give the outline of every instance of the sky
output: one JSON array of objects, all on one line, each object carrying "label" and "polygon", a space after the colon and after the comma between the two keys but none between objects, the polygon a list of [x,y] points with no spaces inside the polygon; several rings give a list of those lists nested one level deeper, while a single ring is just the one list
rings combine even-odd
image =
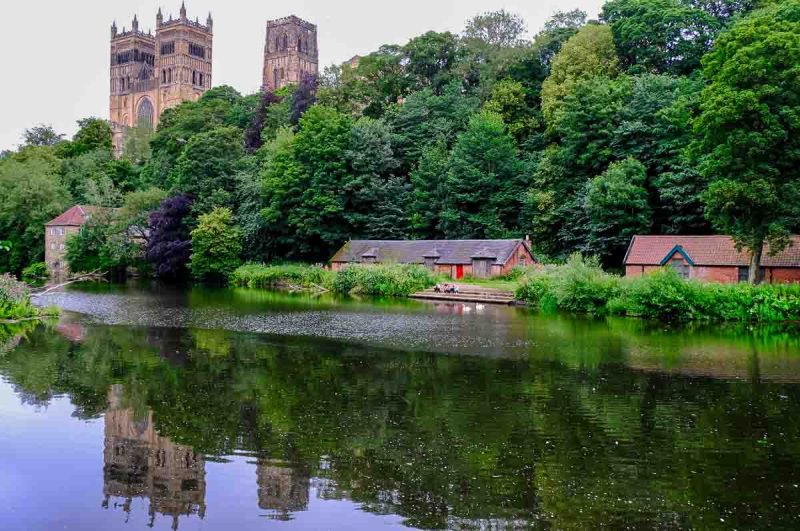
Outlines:
[{"label": "sky", "polygon": [[[170,14],[178,15],[181,0],[3,0],[0,6],[0,49],[4,50],[5,69],[0,84],[0,150],[17,147],[25,129],[40,123],[49,124],[68,137],[75,133],[77,120],[91,116],[107,118],[110,25],[113,21],[129,29],[134,14],[138,14],[140,29],[154,28],[158,7],[168,19]],[[186,0],[188,16],[204,22],[210,10],[214,19],[213,86],[230,85],[244,94],[256,92],[260,86],[266,21],[293,14],[318,25],[320,67],[343,62],[355,55],[366,55],[383,44],[404,44],[411,38],[430,30],[460,32],[468,19],[479,13],[503,9],[521,15],[527,23],[529,36],[536,33],[553,12],[582,8],[594,19],[605,0],[296,0],[289,2],[241,0]]]}]

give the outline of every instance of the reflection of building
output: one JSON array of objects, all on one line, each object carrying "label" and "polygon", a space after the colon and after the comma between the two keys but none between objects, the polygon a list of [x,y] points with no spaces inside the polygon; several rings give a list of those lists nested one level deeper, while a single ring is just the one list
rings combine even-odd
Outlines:
[{"label": "reflection of building", "polygon": [[205,513],[205,464],[203,456],[195,453],[191,447],[175,444],[169,439],[158,435],[153,426],[152,412],[148,410],[144,417],[137,417],[132,409],[121,409],[120,404],[123,390],[121,385],[113,385],[109,394],[109,408],[105,415],[104,482],[104,507],[108,507],[110,498],[124,498],[124,503],[114,505],[129,513],[133,498],[148,498],[150,503],[149,512],[152,523],[157,513],[173,517],[173,529],[177,529],[179,516],[196,514],[203,518]]},{"label": "reflection of building", "polygon": [[274,518],[284,520],[289,519],[290,513],[308,510],[310,482],[308,474],[304,473],[299,469],[290,467],[287,463],[277,460],[264,459],[257,462],[258,503],[260,508],[271,511]]}]

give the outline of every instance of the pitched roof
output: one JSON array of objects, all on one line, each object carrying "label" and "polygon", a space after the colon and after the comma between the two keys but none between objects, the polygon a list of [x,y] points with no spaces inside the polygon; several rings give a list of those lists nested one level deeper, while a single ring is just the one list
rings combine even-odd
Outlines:
[{"label": "pitched roof", "polygon": [[[632,240],[625,258],[625,265],[660,265],[668,256],[677,252],[677,246],[690,257],[695,266],[739,266],[744,267],[750,265],[750,255],[746,250],[738,251],[732,239],[728,236],[648,236],[636,235]],[[769,246],[765,245],[761,266],[770,267],[800,267],[800,235],[791,236],[790,246],[773,256],[769,255]]]},{"label": "pitched roof", "polygon": [[45,226],[81,226],[94,214],[103,209],[99,207],[86,205],[75,205],[57,217],[46,224]]},{"label": "pitched roof", "polygon": [[363,256],[376,255],[376,262],[415,263],[423,263],[425,257],[435,258],[434,253],[438,254],[437,264],[470,264],[473,256],[484,255],[495,259],[495,264],[505,264],[512,255],[519,244],[524,242],[520,239],[508,240],[404,240],[392,241],[370,240],[353,240],[347,243],[331,258],[331,262],[347,263],[352,262],[360,262]]}]

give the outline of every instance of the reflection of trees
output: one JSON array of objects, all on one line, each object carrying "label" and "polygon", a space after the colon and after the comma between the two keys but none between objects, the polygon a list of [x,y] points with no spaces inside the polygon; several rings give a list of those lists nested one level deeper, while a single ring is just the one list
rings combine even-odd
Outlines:
[{"label": "reflection of trees", "polygon": [[[655,336],[626,338],[609,327],[602,335],[573,322],[571,332],[552,327],[532,331],[540,349],[528,360],[502,360],[394,352],[309,339],[279,339],[247,334],[145,330],[105,327],[88,329],[81,344],[73,344],[45,331],[34,333],[0,361],[0,372],[22,391],[46,398],[56,393],[68,393],[83,417],[103,413],[111,384],[124,383],[126,410],[148,412],[160,436],[202,454],[218,455],[243,450],[259,455],[256,482],[261,506],[279,517],[307,506],[307,486],[314,483],[325,498],[347,497],[378,513],[397,513],[417,527],[504,527],[526,523],[563,529],[631,525],[643,527],[790,527],[799,502],[794,490],[783,487],[797,483],[800,422],[796,415],[800,394],[796,386],[754,380],[734,382],[670,374],[651,368],[631,369],[626,362],[645,359],[640,352]],[[571,347],[585,351],[568,354],[570,337],[579,338]]]}]

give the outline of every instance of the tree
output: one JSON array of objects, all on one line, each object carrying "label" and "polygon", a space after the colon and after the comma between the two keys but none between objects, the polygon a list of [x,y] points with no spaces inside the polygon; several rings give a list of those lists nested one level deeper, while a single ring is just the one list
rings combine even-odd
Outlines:
[{"label": "tree", "polygon": [[405,58],[405,70],[418,88],[430,87],[437,95],[452,79],[451,70],[458,62],[460,55],[460,49],[458,37],[449,32],[439,33],[431,31],[414,38],[403,47]]},{"label": "tree", "polygon": [[460,135],[451,155],[445,193],[446,203],[442,218],[442,228],[447,238],[498,238],[507,237],[519,228],[519,216],[526,188],[521,179],[516,149],[513,141],[507,133],[501,117],[495,113],[484,111],[473,116],[466,131]]},{"label": "tree", "polygon": [[710,84],[701,93],[700,114],[694,125],[696,136],[694,150],[701,158],[700,171],[711,183],[705,196],[707,217],[716,228],[732,236],[737,245],[748,250],[752,255],[750,281],[757,281],[764,242],[769,242],[771,252],[778,252],[787,245],[787,234],[797,229],[800,212],[800,126],[800,86],[797,82],[797,66],[800,62],[800,1],[790,0],[756,10],[720,36],[714,48],[704,60],[704,73]]},{"label": "tree", "polygon": [[241,232],[233,223],[231,210],[227,208],[215,208],[211,213],[200,215],[197,226],[191,233],[191,271],[194,278],[199,279],[227,279],[240,264],[241,244]]},{"label": "tree", "polygon": [[151,266],[155,275],[165,279],[175,279],[184,277],[187,272],[186,268],[191,255],[191,243],[190,230],[188,224],[194,199],[191,195],[185,194],[164,199],[158,209],[152,212],[149,217],[149,229],[150,237],[146,244],[145,251],[145,258]]},{"label": "tree", "polygon": [[86,118],[78,121],[79,129],[71,141],[63,144],[63,151],[66,157],[74,157],[97,150],[111,151],[113,135],[109,123],[105,120],[98,118]]},{"label": "tree", "polygon": [[84,273],[98,271],[108,271],[128,265],[115,256],[109,243],[113,220],[113,211],[98,211],[78,232],[67,239],[66,246],[66,254],[65,258],[69,266],[70,271],[76,273]]},{"label": "tree", "polygon": [[56,132],[51,125],[40,124],[24,131],[23,136],[24,145],[29,146],[54,146],[63,140],[64,135],[56,133]]},{"label": "tree", "polygon": [[445,140],[440,141],[428,146],[422,154],[418,165],[410,175],[410,179],[413,186],[413,200],[411,210],[411,224],[414,237],[421,239],[438,239],[443,237],[441,225],[441,217],[445,207],[446,182],[449,163],[449,152]]},{"label": "tree", "polygon": [[136,165],[143,165],[152,157],[152,150],[150,146],[150,142],[153,137],[153,131],[148,127],[131,127],[126,130],[124,140],[122,155],[125,159]]},{"label": "tree", "polygon": [[28,148],[23,152],[0,162],[0,239],[10,242],[10,252],[0,253],[0,271],[19,273],[27,266],[33,263],[42,261],[44,257],[44,242],[45,224],[66,210],[72,204],[68,190],[61,184],[57,171],[59,161],[53,156],[51,148]]},{"label": "tree", "polygon": [[647,177],[645,166],[632,158],[612,163],[604,173],[590,181],[586,197],[586,207],[590,217],[589,243],[591,251],[602,258],[605,262],[615,265],[621,264],[623,254],[633,235],[647,233],[651,224],[652,212],[648,202],[648,193],[645,187]]},{"label": "tree", "polygon": [[244,136],[245,148],[248,153],[253,153],[263,146],[262,134],[267,118],[268,109],[273,105],[280,102],[281,98],[276,95],[272,90],[264,89],[260,94],[260,99],[259,104],[247,129]]},{"label": "tree", "polygon": [[484,106],[484,110],[490,111],[499,114],[507,125],[509,133],[521,144],[537,130],[540,124],[536,117],[536,112],[528,104],[523,84],[514,80],[507,79],[499,82],[493,88],[491,97]]},{"label": "tree", "polygon": [[292,111],[290,121],[295,126],[309,107],[315,103],[318,82],[316,76],[312,74],[305,74],[302,78],[297,88],[292,95]]},{"label": "tree", "polygon": [[593,24],[583,27],[564,44],[553,60],[549,77],[544,82],[542,88],[542,108],[548,127],[552,127],[556,124],[563,101],[573,90],[578,83],[594,76],[605,76],[613,79],[618,73],[618,60],[611,30],[608,26]]},{"label": "tree", "polygon": [[[197,198],[194,207],[198,212],[206,212],[217,206],[224,206],[230,202],[230,196],[234,191],[236,182],[235,177],[244,156],[243,131],[235,127],[221,127],[194,136],[189,140],[178,158],[170,179],[173,191],[191,194]],[[222,204],[215,202],[214,197],[221,198]]]},{"label": "tree", "polygon": [[469,20],[464,31],[464,38],[479,41],[489,46],[498,47],[512,47],[519,44],[521,35],[526,31],[525,23],[521,16],[502,10],[484,13],[476,16]]},{"label": "tree", "polygon": [[544,29],[534,37],[533,47],[541,62],[545,67],[549,67],[553,58],[560,50],[563,44],[578,32],[578,30],[586,24],[587,16],[587,12],[577,9],[567,12],[557,11],[545,22]]},{"label": "tree", "polygon": [[615,41],[624,65],[628,67],[637,66],[647,71],[684,75],[690,73],[699,67],[702,56],[710,49],[719,26],[718,21],[704,11],[687,5],[678,0],[611,0],[603,6],[603,19],[611,24]]}]

